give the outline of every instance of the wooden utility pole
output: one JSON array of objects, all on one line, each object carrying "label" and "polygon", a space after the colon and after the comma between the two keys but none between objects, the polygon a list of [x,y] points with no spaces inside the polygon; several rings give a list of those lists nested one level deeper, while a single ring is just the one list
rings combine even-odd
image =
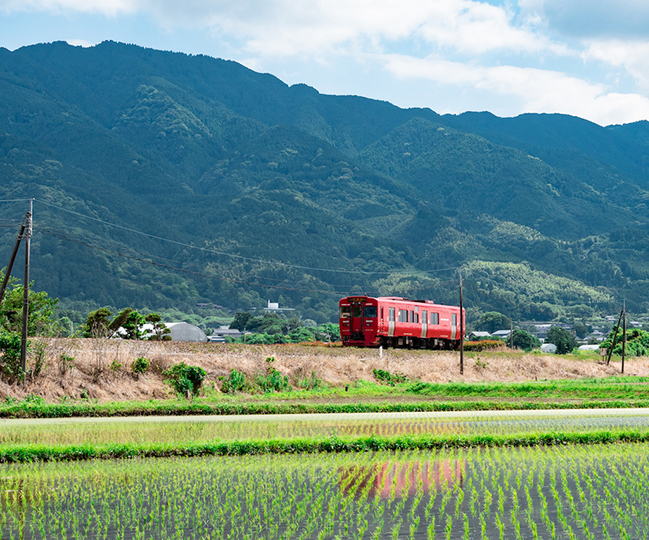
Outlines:
[{"label": "wooden utility pole", "polygon": [[17,254],[20,244],[22,240],[25,229],[25,223],[23,223],[18,234],[12,255],[9,264],[8,264],[2,285],[0,287],[0,302],[2,302],[3,297],[10,278],[10,276]]},{"label": "wooden utility pole", "polygon": [[622,352],[621,373],[624,373],[624,369],[626,349],[626,317],[627,319],[626,312],[626,302],[624,299],[623,310],[623,333]]},{"label": "wooden utility pole", "polygon": [[459,305],[460,311],[459,315],[460,319],[460,374],[463,374],[464,370],[463,345],[464,325],[463,314],[463,307],[462,286],[462,282],[461,267],[459,273]]},{"label": "wooden utility pole", "polygon": [[513,322],[510,318],[510,349],[514,350],[513,349]]},{"label": "wooden utility pole", "polygon": [[624,311],[624,308],[623,308],[618,319],[618,321],[617,325],[615,329],[613,340],[610,350],[608,352],[607,360],[606,365],[608,366],[610,362],[611,356],[614,348],[616,344],[617,336]]},{"label": "wooden utility pole", "polygon": [[21,349],[21,367],[23,382],[26,372],[26,362],[28,342],[28,321],[29,309],[28,305],[29,293],[30,250],[30,241],[32,233],[33,217],[33,198],[30,201],[30,211],[26,214],[24,235],[25,243],[25,258],[24,281],[23,311],[22,318]]}]

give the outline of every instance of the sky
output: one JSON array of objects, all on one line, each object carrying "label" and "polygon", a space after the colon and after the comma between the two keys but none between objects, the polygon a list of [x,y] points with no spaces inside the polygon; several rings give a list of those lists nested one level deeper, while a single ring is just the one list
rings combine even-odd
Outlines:
[{"label": "sky", "polygon": [[326,94],[358,95],[388,101],[402,107],[428,107],[441,114],[486,110],[504,118],[528,112],[571,114],[605,126],[649,119],[649,0],[183,0],[0,0],[0,46],[12,50],[35,43],[62,41],[81,46],[91,46],[107,39],[154,48],[235,60],[256,71],[271,73],[289,84],[305,83]]}]

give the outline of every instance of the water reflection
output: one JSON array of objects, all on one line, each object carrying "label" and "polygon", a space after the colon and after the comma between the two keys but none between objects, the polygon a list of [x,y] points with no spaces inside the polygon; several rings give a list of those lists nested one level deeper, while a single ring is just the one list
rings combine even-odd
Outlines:
[{"label": "water reflection", "polygon": [[359,494],[365,491],[369,484],[369,496],[384,499],[390,499],[393,495],[398,498],[406,498],[413,495],[419,490],[425,494],[431,492],[463,485],[466,473],[464,460],[458,459],[446,459],[435,461],[392,462],[388,461],[370,466],[355,466],[339,468],[339,485],[344,495],[348,495],[352,490]]}]

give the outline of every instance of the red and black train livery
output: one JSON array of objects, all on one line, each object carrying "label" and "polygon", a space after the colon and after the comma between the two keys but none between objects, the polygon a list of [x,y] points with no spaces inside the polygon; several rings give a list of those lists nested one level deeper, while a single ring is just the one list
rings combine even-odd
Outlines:
[{"label": "red and black train livery", "polygon": [[341,338],[344,346],[371,347],[400,347],[434,349],[457,349],[460,345],[460,330],[465,328],[464,312],[461,326],[459,307],[440,304],[424,300],[411,300],[399,297],[386,297],[350,296],[339,300],[339,321]]}]

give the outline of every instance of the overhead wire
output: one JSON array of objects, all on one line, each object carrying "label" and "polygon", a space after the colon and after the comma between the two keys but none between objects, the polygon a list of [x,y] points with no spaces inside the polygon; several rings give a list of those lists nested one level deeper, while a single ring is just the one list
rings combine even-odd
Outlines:
[{"label": "overhead wire", "polygon": [[[150,238],[184,247],[218,255],[229,257],[252,262],[256,262],[266,264],[277,264],[287,267],[304,270],[349,274],[370,275],[411,275],[412,271],[407,270],[397,271],[393,270],[385,271],[374,271],[352,270],[336,268],[326,268],[297,265],[280,261],[275,261],[264,259],[250,257],[221,251],[182,242],[140,231],[136,229],[113,223],[62,207],[41,199],[35,199],[40,203],[44,204],[50,207],[70,213],[78,216],[87,219],[113,227]],[[417,271],[431,274],[453,270],[457,270],[457,266],[450,268],[446,268],[423,271]]]}]

